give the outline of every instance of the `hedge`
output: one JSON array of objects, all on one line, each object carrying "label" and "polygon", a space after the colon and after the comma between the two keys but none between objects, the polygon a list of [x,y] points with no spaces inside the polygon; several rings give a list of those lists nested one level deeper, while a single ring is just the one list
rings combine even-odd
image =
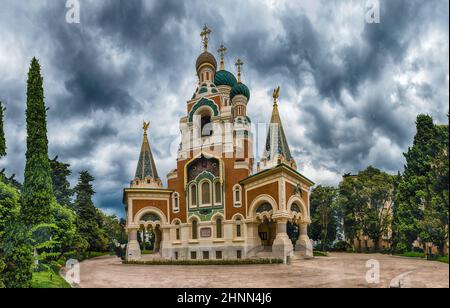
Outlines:
[{"label": "hedge", "polygon": [[138,261],[123,261],[123,264],[130,265],[191,265],[195,266],[200,265],[246,265],[269,264],[282,264],[284,260],[280,259],[243,259],[241,260],[160,260]]}]

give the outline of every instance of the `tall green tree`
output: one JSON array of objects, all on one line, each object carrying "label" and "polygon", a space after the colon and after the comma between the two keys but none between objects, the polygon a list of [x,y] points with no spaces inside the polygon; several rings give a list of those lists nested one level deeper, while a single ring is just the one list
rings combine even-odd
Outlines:
[{"label": "tall green tree", "polygon": [[92,184],[95,178],[91,176],[88,171],[82,171],[80,174],[77,186],[75,187],[76,197],[74,205],[77,215],[76,223],[79,234],[89,244],[88,251],[102,251],[106,249],[107,245],[107,241],[102,230],[102,218],[99,212],[95,206],[92,200],[95,193]]},{"label": "tall green tree", "polygon": [[358,174],[358,179],[362,184],[361,186],[362,190],[360,193],[366,205],[363,209],[363,233],[369,237],[374,243],[374,248],[377,252],[379,249],[379,243],[383,235],[384,236],[388,236],[391,229],[393,205],[394,183],[394,177],[376,168],[370,166],[366,169]]},{"label": "tall green tree", "polygon": [[316,241],[320,241],[322,247],[322,251],[326,251],[336,239],[338,228],[338,221],[336,201],[338,195],[337,193],[337,189],[333,187],[322,186],[318,186],[312,190],[310,202],[311,218],[312,222],[310,226],[310,234],[312,239]]},{"label": "tall green tree", "polygon": [[361,181],[357,181],[357,176],[345,176],[339,185],[339,190],[338,205],[341,218],[343,222],[343,229],[345,238],[349,240],[354,251],[355,249],[355,240],[358,240],[358,247],[361,248],[362,235],[360,231],[364,229],[364,219],[366,203],[366,198],[360,193],[363,189]]},{"label": "tall green tree", "polygon": [[431,169],[428,175],[428,182],[432,184],[432,194],[430,202],[426,203],[423,209],[423,219],[420,223],[420,232],[419,236],[423,243],[430,242],[435,244],[439,250],[439,254],[443,255],[445,245],[448,241],[449,211],[449,158],[448,154],[449,150],[448,125],[436,126],[437,134],[437,139],[442,146],[441,150],[436,157],[432,159]]},{"label": "tall green tree", "polygon": [[5,109],[3,106],[2,102],[0,100],[0,158],[6,155],[6,141],[4,131],[4,113]]},{"label": "tall green tree", "polygon": [[[442,152],[443,146],[441,136],[439,136],[439,129],[435,126],[431,117],[427,115],[418,115],[416,122],[416,127],[417,131],[412,145],[404,155],[406,159],[406,163],[401,181],[398,185],[395,198],[396,202],[394,209],[394,228],[398,237],[395,241],[395,249],[399,251],[410,250],[414,241],[419,237],[424,229],[423,224],[426,212],[433,216],[432,205],[435,199],[435,179],[432,174],[432,167],[436,159]],[[433,217],[430,222],[435,220]]]},{"label": "tall green tree", "polygon": [[70,165],[62,162],[58,161],[58,155],[49,161],[52,173],[52,180],[53,192],[57,202],[61,205],[66,206],[70,208],[73,207],[71,203],[74,192],[70,187],[70,183],[68,178],[72,173],[70,169]]},{"label": "tall green tree", "polygon": [[26,163],[25,167],[22,209],[22,217],[25,224],[29,226],[35,225],[41,223],[51,223],[52,215],[51,203],[54,198],[52,187],[51,171],[48,156],[48,149],[46,111],[44,100],[43,79],[41,75],[39,61],[35,58],[33,58],[28,74],[26,119],[27,127],[27,140]]}]

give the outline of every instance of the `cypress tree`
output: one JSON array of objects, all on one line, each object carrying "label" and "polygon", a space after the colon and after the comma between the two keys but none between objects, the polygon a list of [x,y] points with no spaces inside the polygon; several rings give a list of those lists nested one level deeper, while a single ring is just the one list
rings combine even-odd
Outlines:
[{"label": "cypress tree", "polygon": [[71,200],[73,193],[73,189],[70,188],[70,184],[68,178],[72,173],[70,169],[70,165],[62,162],[58,161],[58,155],[52,160],[50,160],[50,164],[52,172],[52,177],[53,191],[57,202],[63,206],[72,207]]},{"label": "cypress tree", "polygon": [[91,183],[94,179],[87,170],[80,173],[78,185],[75,187],[76,197],[74,205],[77,216],[77,220],[76,222],[78,231],[84,240],[89,244],[88,251],[100,251],[104,250],[106,245],[107,245],[106,240],[101,228],[101,217],[97,209],[94,205],[92,198],[95,192]]},{"label": "cypress tree", "polygon": [[6,155],[6,143],[4,131],[3,116],[5,109],[3,106],[1,100],[0,103],[0,158]]},{"label": "cypress tree", "polygon": [[431,203],[433,198],[433,181],[430,175],[434,158],[438,156],[442,147],[439,142],[437,130],[432,118],[427,115],[418,115],[416,122],[417,132],[414,138],[413,144],[404,155],[406,159],[405,169],[402,177],[398,185],[395,198],[396,204],[394,208],[394,229],[398,237],[394,242],[396,251],[403,251],[412,249],[412,244],[419,236],[421,223],[424,217],[424,209],[428,207]]},{"label": "cypress tree", "polygon": [[50,165],[48,157],[48,146],[46,116],[46,109],[44,101],[43,80],[40,71],[40,66],[37,59],[33,58],[28,74],[26,119],[27,127],[27,142],[26,161],[23,190],[22,217],[25,224],[32,225],[51,222],[52,215],[51,204],[53,197],[51,173]]}]

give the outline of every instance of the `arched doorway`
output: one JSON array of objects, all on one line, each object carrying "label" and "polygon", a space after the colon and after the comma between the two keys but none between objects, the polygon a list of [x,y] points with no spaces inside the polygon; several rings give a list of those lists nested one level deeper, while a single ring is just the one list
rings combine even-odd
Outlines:
[{"label": "arched doorway", "polygon": [[274,221],[270,221],[266,218],[259,224],[258,229],[258,233],[261,240],[261,245],[265,248],[271,248],[275,239],[276,235],[277,227],[276,229],[276,224]]},{"label": "arched doorway", "polygon": [[271,204],[266,202],[259,205],[256,209],[256,214],[260,222],[258,226],[258,234],[261,240],[261,243],[264,248],[267,249],[271,248],[276,237],[277,228],[277,224],[270,218],[273,212],[273,208]]},{"label": "arched doorway", "polygon": [[142,253],[143,254],[147,254],[156,253],[160,252],[162,238],[162,234],[160,226],[161,219],[158,214],[152,213],[147,213],[140,218],[140,228],[138,236],[138,240]]}]

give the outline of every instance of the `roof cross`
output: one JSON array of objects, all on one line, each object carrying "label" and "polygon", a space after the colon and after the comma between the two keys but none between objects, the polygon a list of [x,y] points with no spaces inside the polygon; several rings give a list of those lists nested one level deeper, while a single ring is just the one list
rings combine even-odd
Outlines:
[{"label": "roof cross", "polygon": [[242,67],[244,64],[241,59],[238,59],[235,65],[236,65],[238,73],[238,81],[240,84],[241,80],[241,71]]},{"label": "roof cross", "polygon": [[224,58],[226,51],[227,53],[227,49],[222,43],[221,45],[217,51],[220,55],[221,58],[220,69],[223,70],[225,69],[224,62]]},{"label": "roof cross", "polygon": [[204,51],[207,51],[208,47],[209,40],[209,36],[211,33],[212,32],[211,29],[208,28],[206,24],[205,25],[203,29],[203,30],[200,35],[202,38],[203,45],[204,47]]}]

